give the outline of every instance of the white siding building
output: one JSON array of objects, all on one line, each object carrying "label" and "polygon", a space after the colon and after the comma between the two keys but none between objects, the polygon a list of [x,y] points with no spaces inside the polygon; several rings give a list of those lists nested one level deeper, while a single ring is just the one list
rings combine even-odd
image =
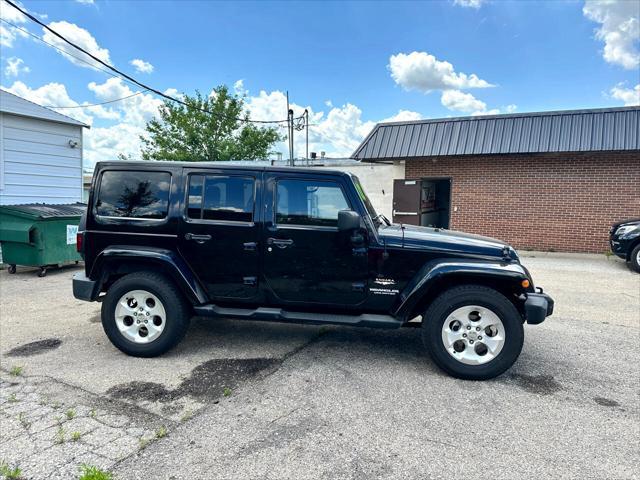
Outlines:
[{"label": "white siding building", "polygon": [[83,156],[82,152],[83,138],[83,128],[89,128],[85,124],[0,89],[0,205],[35,203],[61,204],[79,202],[83,200],[83,181],[82,174]]}]

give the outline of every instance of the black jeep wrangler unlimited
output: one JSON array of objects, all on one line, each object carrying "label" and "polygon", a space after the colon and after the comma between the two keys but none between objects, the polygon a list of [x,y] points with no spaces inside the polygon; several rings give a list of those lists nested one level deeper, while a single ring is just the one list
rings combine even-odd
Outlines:
[{"label": "black jeep wrangler unlimited", "polygon": [[423,342],[436,364],[453,376],[468,379],[489,379],[502,373],[514,363],[523,347],[523,323],[539,324],[553,311],[553,300],[534,286],[530,275],[513,248],[497,240],[447,230],[391,224],[375,212],[356,176],[345,173],[310,169],[249,167],[167,162],[103,162],[96,166],[87,213],[78,233],[78,248],[85,258],[85,271],[72,279],[75,298],[102,302],[102,325],[113,345],[129,355],[152,357],[168,351],[184,337],[191,315],[257,320],[397,328],[420,316]]}]

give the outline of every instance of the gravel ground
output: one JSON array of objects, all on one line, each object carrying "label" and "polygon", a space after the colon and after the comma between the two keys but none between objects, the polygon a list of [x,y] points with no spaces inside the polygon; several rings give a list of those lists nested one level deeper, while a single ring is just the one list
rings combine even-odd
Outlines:
[{"label": "gravel ground", "polygon": [[157,359],[137,359],[123,355],[109,344],[99,322],[99,305],[76,301],[70,293],[70,278],[76,269],[53,270],[44,279],[25,269],[12,276],[0,271],[0,460],[21,468],[24,478],[77,478],[79,465],[85,463],[113,471],[116,479],[282,478],[441,478],[483,476],[498,478],[636,478],[640,456],[640,278],[619,261],[601,256],[527,253],[523,261],[535,278],[556,300],[556,313],[542,325],[526,327],[525,349],[515,366],[500,378],[486,382],[463,382],[441,374],[422,351],[418,329],[390,331],[195,319],[185,340],[171,353]]}]

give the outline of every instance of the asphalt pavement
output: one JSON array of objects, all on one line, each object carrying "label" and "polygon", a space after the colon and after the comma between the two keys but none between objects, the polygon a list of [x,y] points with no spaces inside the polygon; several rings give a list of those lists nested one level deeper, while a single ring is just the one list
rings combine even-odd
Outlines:
[{"label": "asphalt pavement", "polygon": [[0,271],[0,432],[0,460],[22,468],[26,478],[74,478],[81,463],[89,463],[114,472],[117,479],[449,478],[569,478],[620,479],[637,478],[640,456],[640,278],[621,261],[603,256],[530,253],[523,260],[537,282],[556,299],[556,313],[540,326],[525,326],[525,345],[517,364],[499,379],[483,382],[460,381],[442,374],[424,353],[417,328],[392,331],[338,327],[317,327],[237,321],[195,319],[185,340],[171,353],[157,359],[137,359],[123,355],[108,343],[99,322],[99,305],[79,302],[70,295],[71,268],[51,273],[42,279],[25,270],[13,276]]}]

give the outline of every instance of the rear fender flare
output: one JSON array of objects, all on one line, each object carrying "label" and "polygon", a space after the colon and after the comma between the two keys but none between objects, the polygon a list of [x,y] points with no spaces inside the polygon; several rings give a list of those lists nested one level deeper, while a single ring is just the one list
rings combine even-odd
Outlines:
[{"label": "rear fender flare", "polygon": [[[113,246],[105,249],[97,257],[89,277],[97,281],[100,285],[99,292],[104,284],[112,274],[124,273],[139,270],[138,266],[146,264],[158,268],[172,279],[193,305],[208,303],[208,298],[206,292],[195,275],[183,259],[172,250],[149,247],[127,246]],[[129,270],[128,265],[135,266]]]},{"label": "rear fender flare", "polygon": [[[393,310],[393,315],[406,321],[422,299],[427,295],[443,281],[458,276],[465,279],[465,283],[485,283],[489,281],[505,283],[513,285],[514,290],[520,290],[525,294],[525,290],[521,285],[522,280],[529,279],[528,271],[518,263],[496,262],[481,260],[455,259],[440,259],[428,262],[420,269],[399,295]],[[527,291],[534,291],[531,285]]]}]

